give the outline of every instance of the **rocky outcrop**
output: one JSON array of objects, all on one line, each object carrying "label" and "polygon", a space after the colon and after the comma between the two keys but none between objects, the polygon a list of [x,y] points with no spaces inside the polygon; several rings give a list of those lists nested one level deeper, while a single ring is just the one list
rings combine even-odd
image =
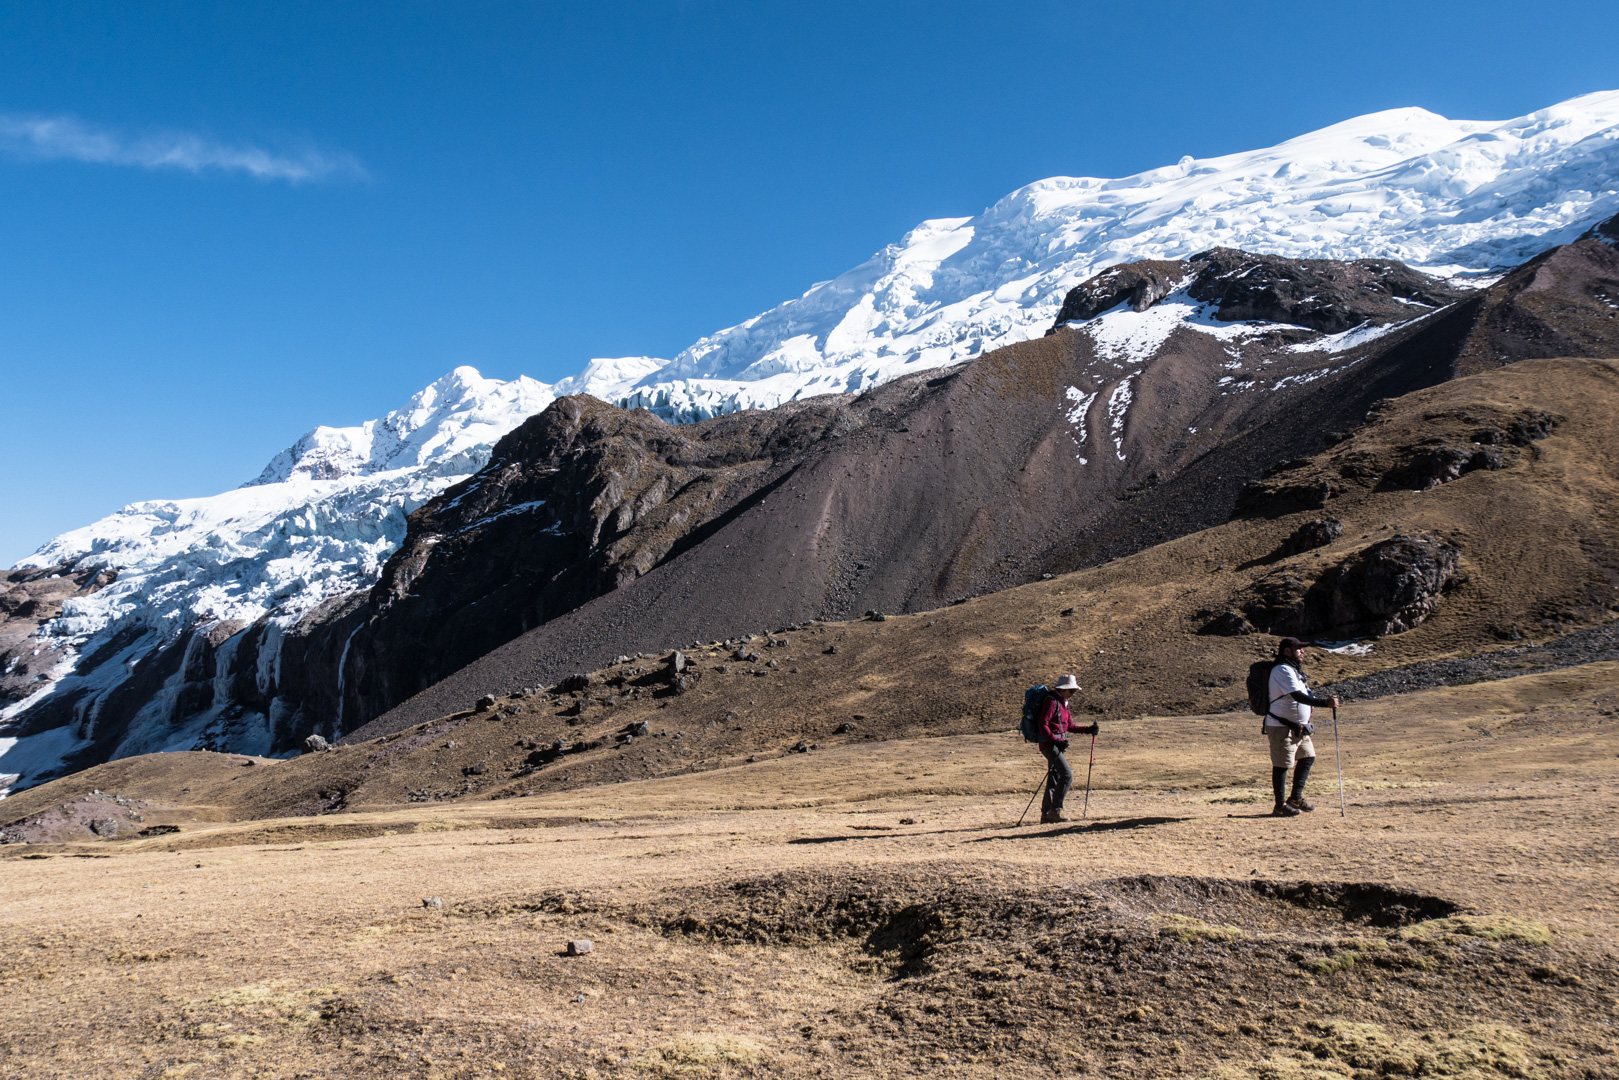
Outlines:
[{"label": "rocky outcrop", "polygon": [[1069,291],[1052,330],[1072,322],[1089,320],[1124,302],[1139,313],[1183,287],[1191,299],[1213,306],[1215,318],[1224,321],[1259,321],[1283,324],[1334,334],[1364,324],[1380,325],[1402,322],[1466,298],[1470,293],[1391,260],[1307,260],[1255,254],[1228,248],[1214,248],[1179,262],[1145,261],[1113,267]]},{"label": "rocky outcrop", "polygon": [[1187,271],[1186,263],[1148,260],[1125,264],[1108,269],[1070,290],[1049,333],[1070,322],[1088,320],[1122,303],[1127,303],[1132,311],[1143,311],[1165,297],[1182,283]]},{"label": "rocky outcrop", "polygon": [[1314,581],[1305,579],[1296,568],[1282,569],[1257,581],[1241,604],[1247,623],[1268,633],[1304,637],[1329,636],[1343,638],[1396,634],[1416,627],[1432,614],[1444,593],[1455,584],[1459,553],[1455,546],[1442,538],[1423,535],[1394,537],[1373,544],[1321,573]]},{"label": "rocky outcrop", "polygon": [[1432,311],[1466,297],[1470,293],[1391,260],[1366,259],[1349,262],[1261,257],[1233,249],[1217,248],[1192,256],[1187,265],[1193,276],[1186,289],[1192,298],[1215,306],[1216,318],[1225,321],[1249,320],[1282,323],[1334,334],[1366,323],[1381,324],[1407,321],[1415,311]]}]

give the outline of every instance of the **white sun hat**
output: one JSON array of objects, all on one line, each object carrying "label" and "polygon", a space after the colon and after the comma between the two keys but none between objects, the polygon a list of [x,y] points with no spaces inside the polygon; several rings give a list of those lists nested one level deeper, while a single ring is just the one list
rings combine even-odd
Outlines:
[{"label": "white sun hat", "polygon": [[1073,690],[1077,691],[1082,689],[1077,682],[1076,678],[1071,674],[1065,674],[1060,676],[1054,687],[1055,690]]}]

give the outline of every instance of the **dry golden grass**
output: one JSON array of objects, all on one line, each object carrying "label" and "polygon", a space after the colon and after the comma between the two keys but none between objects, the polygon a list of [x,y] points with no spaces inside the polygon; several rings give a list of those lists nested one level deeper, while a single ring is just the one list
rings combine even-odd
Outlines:
[{"label": "dry golden grass", "polygon": [[[176,837],[3,849],[0,1074],[33,1077],[991,1075],[1022,1074],[1297,1076],[1582,1076],[1614,1073],[1615,842],[1618,664],[1599,665],[1381,700],[1342,716],[1349,817],[1339,818],[1329,732],[1313,785],[1316,813],[1294,820],[1269,819],[1264,747],[1247,715],[1144,719],[1103,728],[1089,821],[1012,827],[1041,770],[1031,750],[1009,733],[860,744],[702,773],[490,803],[424,804],[333,817],[192,825]],[[1346,909],[1248,897],[1253,882],[1372,882],[1458,903],[1463,912],[1380,927]],[[590,956],[562,956],[568,939],[594,940]]]}]

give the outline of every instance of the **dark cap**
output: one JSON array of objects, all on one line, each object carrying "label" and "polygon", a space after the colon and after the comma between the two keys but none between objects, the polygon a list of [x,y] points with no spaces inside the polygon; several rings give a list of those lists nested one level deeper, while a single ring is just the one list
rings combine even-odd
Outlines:
[{"label": "dark cap", "polygon": [[1278,650],[1289,648],[1289,647],[1302,649],[1306,647],[1308,643],[1296,637],[1289,636],[1281,639],[1278,644]]}]

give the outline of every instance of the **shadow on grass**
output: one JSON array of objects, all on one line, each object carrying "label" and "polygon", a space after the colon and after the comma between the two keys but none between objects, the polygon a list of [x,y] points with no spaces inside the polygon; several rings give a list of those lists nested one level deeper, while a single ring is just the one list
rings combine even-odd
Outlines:
[{"label": "shadow on grass", "polygon": [[937,836],[963,833],[982,832],[1007,827],[991,824],[958,828],[902,831],[885,828],[879,832],[864,832],[853,835],[835,835],[802,837],[786,840],[786,844],[797,845],[822,844],[854,841],[892,839],[921,836]]},{"label": "shadow on grass", "polygon": [[988,842],[1029,839],[1048,839],[1062,836],[1143,828],[1191,820],[1185,816],[1155,816],[1120,819],[1113,821],[1099,821],[1082,824],[1068,824],[1058,827],[1007,835],[983,837],[969,842]]}]

